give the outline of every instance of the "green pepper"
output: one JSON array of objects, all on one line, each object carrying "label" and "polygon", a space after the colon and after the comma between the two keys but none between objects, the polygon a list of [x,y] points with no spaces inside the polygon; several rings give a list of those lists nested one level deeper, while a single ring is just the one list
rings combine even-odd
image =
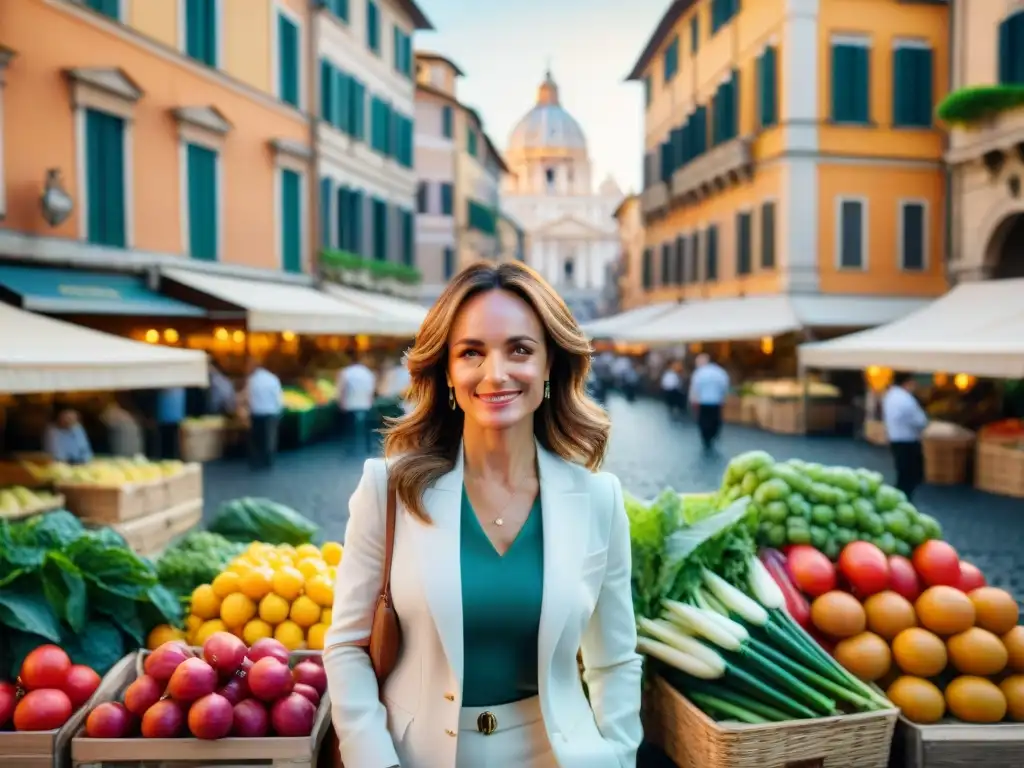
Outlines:
[{"label": "green pepper", "polygon": [[797,544],[811,544],[811,533],[809,528],[805,528],[787,527],[786,531],[788,543]]},{"label": "green pepper", "polygon": [[891,533],[897,538],[902,539],[907,537],[911,523],[908,516],[903,512],[897,509],[892,511],[882,513],[883,523],[886,531]]},{"label": "green pepper", "polygon": [[784,545],[787,541],[787,528],[782,525],[773,525],[767,535],[767,543],[769,547],[778,548]]},{"label": "green pepper", "polygon": [[880,511],[890,511],[895,509],[900,503],[908,501],[906,495],[901,491],[891,486],[883,484],[876,493],[875,498],[875,503]]},{"label": "green pepper", "polygon": [[876,511],[874,504],[866,498],[856,498],[851,503],[857,515],[859,521],[863,515],[874,514]]},{"label": "green pepper", "polygon": [[814,482],[808,494],[808,498],[814,503],[819,504],[835,505],[844,500],[838,495],[838,489],[821,482]]},{"label": "green pepper", "polygon": [[913,548],[923,543],[927,540],[927,537],[924,526],[919,523],[914,523],[909,526],[905,539]]},{"label": "green pepper", "polygon": [[836,506],[836,521],[841,527],[850,528],[856,525],[857,518],[855,509],[850,503],[843,503]]},{"label": "green pepper", "polygon": [[782,523],[787,519],[790,513],[787,504],[782,501],[770,501],[764,508],[762,512],[762,518],[775,524]]},{"label": "green pepper", "polygon": [[812,506],[811,515],[812,522],[816,525],[821,526],[826,526],[834,520],[835,513],[832,507],[820,504]]},{"label": "green pepper", "polygon": [[861,468],[854,471],[862,479],[869,493],[873,496],[880,488],[884,481],[882,474],[871,470]]},{"label": "green pepper", "polygon": [[785,464],[776,464],[771,469],[771,476],[786,482],[789,486],[802,493],[809,489],[811,485],[811,481],[798,470],[792,466]]},{"label": "green pepper", "polygon": [[902,502],[897,505],[896,510],[905,514],[907,517],[910,523],[918,522],[920,513],[912,503],[908,502]]},{"label": "green pepper", "polygon": [[741,486],[735,485],[730,487],[723,497],[723,506],[728,506],[743,496]]},{"label": "green pepper", "polygon": [[760,504],[765,506],[770,501],[784,500],[791,492],[790,487],[783,481],[776,478],[772,478],[761,484],[754,493],[754,500]]},{"label": "green pepper", "polygon": [[809,519],[811,506],[809,502],[799,493],[792,493],[786,498],[786,502],[791,514]]},{"label": "green pepper", "polygon": [[823,550],[824,547],[829,538],[827,530],[819,526],[814,525],[810,526],[811,543],[816,549]]},{"label": "green pepper", "polygon": [[937,539],[942,539],[942,528],[938,521],[933,517],[923,513],[919,513],[919,521],[924,530],[926,540]]},{"label": "green pepper", "polygon": [[892,533],[884,532],[881,535],[877,536],[876,541],[877,546],[887,555],[892,555],[897,553],[897,539]]},{"label": "green pepper", "polygon": [[839,527],[834,535],[835,540],[842,546],[844,546],[853,541],[857,540],[857,532],[846,527]]},{"label": "green pepper", "polygon": [[851,469],[843,467],[829,467],[824,473],[824,482],[830,485],[843,490],[849,493],[855,494],[860,492],[861,486],[860,477]]},{"label": "green pepper", "polygon": [[741,492],[744,495],[749,495],[753,494],[760,484],[757,475],[755,471],[748,471],[743,477],[740,484]]}]

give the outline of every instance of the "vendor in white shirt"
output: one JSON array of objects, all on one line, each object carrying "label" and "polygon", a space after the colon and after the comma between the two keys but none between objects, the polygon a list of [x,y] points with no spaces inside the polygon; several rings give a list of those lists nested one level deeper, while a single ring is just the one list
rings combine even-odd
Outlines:
[{"label": "vendor in white shirt", "polygon": [[377,376],[366,363],[366,358],[360,358],[357,362],[341,370],[338,375],[337,384],[337,392],[339,407],[346,416],[348,424],[353,428],[358,442],[362,444],[366,452],[370,454],[372,447],[372,437],[370,427],[370,413],[373,407],[376,393],[377,383]]},{"label": "vendor in white shirt", "polygon": [[883,419],[893,456],[896,473],[895,486],[904,492],[909,500],[924,478],[924,461],[921,436],[929,421],[928,416],[915,396],[916,382],[911,373],[897,373],[882,402]]},{"label": "vendor in white shirt", "polygon": [[280,379],[255,360],[250,360],[248,365],[249,375],[247,381],[246,390],[251,421],[249,445],[249,458],[251,468],[257,470],[270,469],[273,464],[278,445],[278,429],[283,406],[283,389]]}]

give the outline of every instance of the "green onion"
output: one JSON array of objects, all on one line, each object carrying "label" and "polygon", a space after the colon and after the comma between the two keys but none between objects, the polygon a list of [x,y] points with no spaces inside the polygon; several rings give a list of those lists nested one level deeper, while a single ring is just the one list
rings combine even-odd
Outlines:
[{"label": "green onion", "polygon": [[768,614],[765,608],[721,577],[704,567],[702,574],[704,583],[715,597],[731,612],[740,616],[744,621],[757,626],[763,626],[768,620]]},{"label": "green onion", "polygon": [[688,694],[693,701],[703,709],[711,709],[744,723],[751,724],[766,724],[771,722],[736,704],[718,697],[694,691]]},{"label": "green onion", "polygon": [[720,678],[722,674],[692,656],[664,643],[646,638],[639,638],[637,647],[640,652],[658,659],[673,668],[679,670],[699,679],[711,680]]},{"label": "green onion", "polygon": [[782,591],[758,557],[751,555],[748,559],[748,577],[750,591],[754,598],[770,612],[774,610],[782,609],[785,604],[785,597]]}]

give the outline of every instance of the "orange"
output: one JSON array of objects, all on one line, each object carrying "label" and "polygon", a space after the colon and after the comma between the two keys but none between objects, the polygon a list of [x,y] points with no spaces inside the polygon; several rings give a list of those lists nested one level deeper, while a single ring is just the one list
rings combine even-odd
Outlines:
[{"label": "orange", "polygon": [[191,598],[191,612],[200,618],[206,620],[214,619],[218,617],[220,612],[221,600],[214,591],[211,585],[205,584],[197,587],[193,592]]},{"label": "orange", "polygon": [[239,590],[250,599],[258,601],[271,592],[272,588],[272,580],[273,572],[267,568],[260,567],[258,568],[252,568],[242,575],[239,585]]},{"label": "orange", "polygon": [[302,573],[294,567],[290,566],[283,566],[275,571],[271,580],[273,592],[283,598],[289,601],[293,601],[302,593],[304,585],[305,579]]}]

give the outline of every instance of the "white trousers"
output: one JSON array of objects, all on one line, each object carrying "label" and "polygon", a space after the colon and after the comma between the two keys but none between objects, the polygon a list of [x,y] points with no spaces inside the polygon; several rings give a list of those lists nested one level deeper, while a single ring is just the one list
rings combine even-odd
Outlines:
[{"label": "white trousers", "polygon": [[[558,768],[545,728],[538,696],[518,702],[490,707],[461,708],[460,714],[456,768]],[[490,728],[495,729],[490,734],[482,732]]]}]

